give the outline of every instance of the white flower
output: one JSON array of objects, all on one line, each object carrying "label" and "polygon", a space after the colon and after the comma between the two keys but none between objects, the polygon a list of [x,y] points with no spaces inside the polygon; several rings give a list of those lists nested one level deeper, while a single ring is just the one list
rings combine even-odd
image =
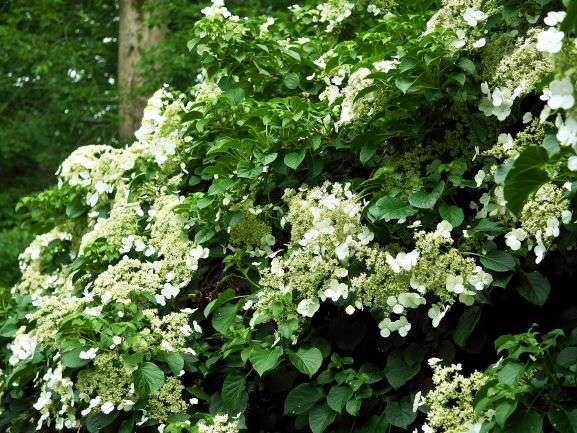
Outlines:
[{"label": "white flower", "polygon": [[415,396],[413,402],[412,410],[416,413],[418,409],[423,403],[421,400],[421,391],[418,391]]},{"label": "white flower", "polygon": [[98,317],[101,315],[103,307],[101,304],[100,306],[94,307],[89,307],[84,310],[84,314],[85,314],[88,316],[94,317]]},{"label": "white flower", "polygon": [[483,271],[482,267],[476,267],[475,272],[469,276],[468,281],[477,291],[483,290],[484,288],[489,286],[493,280],[492,275]]},{"label": "white flower", "polygon": [[560,23],[564,20],[566,16],[566,12],[564,11],[550,11],[544,19],[545,24],[549,26],[555,26]]},{"label": "white flower", "polygon": [[439,223],[438,224],[436,228],[436,232],[445,238],[450,238],[453,227],[448,221],[444,220]]},{"label": "white flower", "polygon": [[268,32],[268,28],[272,25],[274,24],[275,20],[273,17],[268,17],[266,21],[262,24],[259,26],[259,30],[261,33],[265,33]]},{"label": "white flower", "polygon": [[521,242],[527,238],[527,233],[523,228],[518,228],[512,230],[505,235],[505,243],[510,249],[514,251],[519,250],[521,246]]},{"label": "white flower", "polygon": [[575,100],[573,95],[574,89],[570,80],[566,78],[561,80],[555,80],[550,83],[549,89],[547,89],[541,99],[546,100],[548,105],[551,109],[557,109],[561,108],[567,110],[574,106]]},{"label": "white flower", "polygon": [[118,405],[117,409],[119,410],[126,411],[130,411],[133,406],[134,406],[135,402],[131,400],[123,399]]},{"label": "white flower", "polygon": [[165,297],[161,294],[155,294],[154,296],[155,300],[159,305],[164,306],[166,305],[166,301]]},{"label": "white flower", "polygon": [[537,244],[534,248],[533,251],[536,257],[536,261],[535,259],[536,264],[539,264],[543,259],[546,252],[546,248],[543,243],[541,233],[539,230],[536,234],[536,238]]},{"label": "white flower", "polygon": [[274,275],[282,277],[285,273],[283,268],[282,267],[282,263],[280,259],[281,258],[276,257],[271,261],[270,272]]},{"label": "white flower", "polygon": [[482,183],[486,176],[486,174],[483,170],[479,170],[477,174],[475,175],[474,179],[478,188],[479,187],[483,184]]},{"label": "white flower", "polygon": [[463,292],[465,288],[464,285],[464,281],[462,276],[458,275],[449,275],[446,279],[446,289],[450,292],[458,294]]},{"label": "white flower", "polygon": [[409,308],[417,308],[421,305],[424,305],[426,302],[425,298],[415,293],[406,292],[398,295],[398,303],[404,307]]},{"label": "white flower", "polygon": [[244,311],[251,309],[254,303],[254,301],[249,299],[249,300],[246,301],[242,308],[243,308]]},{"label": "white flower", "polygon": [[431,367],[433,367],[443,361],[442,360],[442,359],[435,357],[433,357],[427,360],[428,364]]},{"label": "white flower", "polygon": [[512,149],[514,145],[514,141],[512,135],[507,133],[500,133],[496,142],[502,146],[503,150],[508,150]]},{"label": "white flower", "polygon": [[365,228],[358,236],[359,242],[363,245],[368,245],[374,238],[374,233],[369,230],[370,229]]},{"label": "white flower", "polygon": [[472,27],[476,27],[479,22],[485,21],[488,17],[484,12],[472,8],[468,8],[463,14],[463,17],[467,24]]},{"label": "white flower", "polygon": [[533,118],[533,116],[531,112],[527,112],[523,115],[522,120],[523,124],[527,124],[531,122]]},{"label": "white flower", "polygon": [[396,261],[401,268],[408,271],[412,269],[417,263],[420,254],[418,250],[414,250],[408,253],[401,252],[396,255]]},{"label": "white flower", "polygon": [[197,405],[199,402],[198,398],[194,397],[190,399],[189,400],[189,404],[192,406]]},{"label": "white flower", "polygon": [[568,224],[571,222],[572,216],[572,212],[569,210],[564,210],[561,215],[561,219],[564,224]]},{"label": "white flower", "polygon": [[298,304],[297,308],[297,312],[301,315],[305,317],[313,317],[320,307],[320,302],[316,299],[304,299]]},{"label": "white flower", "polygon": [[348,305],[345,309],[346,314],[348,315],[352,315],[356,311],[354,306],[352,305]]},{"label": "white flower", "polygon": [[335,279],[331,279],[326,290],[325,288],[324,294],[325,296],[335,302],[342,297],[345,300],[348,296],[348,287],[345,283],[340,283]]},{"label": "white flower", "polygon": [[431,320],[432,318],[432,323],[433,327],[437,328],[439,324],[442,319],[446,314],[449,308],[447,305],[442,311],[440,305],[434,304],[428,311],[428,316]]},{"label": "white flower", "polygon": [[553,27],[546,30],[539,33],[537,37],[537,50],[541,52],[553,54],[557,53],[561,50],[564,36],[564,32],[560,31]]},{"label": "white flower", "polygon": [[558,219],[554,217],[550,217],[547,221],[547,226],[545,232],[545,236],[548,237],[558,237],[560,233],[559,226],[559,221]]},{"label": "white flower", "polygon": [[577,171],[577,156],[575,155],[573,155],[568,158],[568,160],[567,165],[569,170],[572,171]]},{"label": "white flower", "polygon": [[394,69],[398,66],[399,62],[399,61],[395,59],[396,60],[385,60],[373,63],[373,67],[378,71],[387,73],[388,72]]},{"label": "white flower", "polygon": [[340,261],[345,261],[350,255],[348,243],[346,241],[341,244],[338,245],[335,250],[335,253],[337,257]]},{"label": "white flower", "polygon": [[167,299],[175,298],[179,293],[180,289],[177,287],[169,283],[165,283],[161,291],[162,296]]},{"label": "white flower", "polygon": [[107,414],[111,413],[115,408],[114,404],[111,402],[109,401],[102,404],[101,409],[100,407],[102,413]]},{"label": "white flower", "polygon": [[474,42],[473,45],[474,48],[481,48],[485,46],[486,44],[486,38],[482,37]]},{"label": "white flower", "polygon": [[37,341],[36,337],[25,334],[17,334],[17,335],[11,344],[8,345],[8,346],[12,353],[9,360],[10,365],[15,365],[22,361],[27,359],[33,356],[37,346]]},{"label": "white flower", "polygon": [[81,351],[79,354],[79,358],[82,359],[86,360],[90,360],[95,358],[98,351],[98,348],[91,348],[85,351]]},{"label": "white flower", "polygon": [[560,144],[564,146],[573,146],[577,145],[577,121],[574,117],[569,117],[564,121],[559,117],[556,122],[558,130],[556,137]]}]

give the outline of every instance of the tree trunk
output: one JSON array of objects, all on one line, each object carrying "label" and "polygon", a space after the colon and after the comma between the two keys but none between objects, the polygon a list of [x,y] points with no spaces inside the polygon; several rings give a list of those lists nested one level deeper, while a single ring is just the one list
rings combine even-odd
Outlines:
[{"label": "tree trunk", "polygon": [[150,16],[148,8],[159,0],[120,0],[119,40],[118,63],[118,82],[120,97],[120,112],[119,139],[124,143],[132,141],[135,130],[139,127],[146,101],[146,97],[137,94],[137,90],[143,81],[143,77],[138,73],[136,66],[140,59],[142,51],[161,41],[164,35],[164,29],[157,27],[151,27],[148,23]]}]

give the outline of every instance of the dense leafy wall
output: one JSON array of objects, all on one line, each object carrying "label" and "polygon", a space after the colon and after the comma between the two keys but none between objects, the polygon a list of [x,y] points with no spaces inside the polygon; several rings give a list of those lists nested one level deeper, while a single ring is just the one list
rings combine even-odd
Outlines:
[{"label": "dense leafy wall", "polygon": [[19,258],[23,277],[12,289],[13,303],[2,306],[2,427],[9,432],[76,430],[94,432],[380,432],[418,429],[426,433],[577,431],[575,297],[571,290],[575,240],[574,207],[577,131],[574,109],[577,2],[453,0],[444,2],[342,1],[296,5],[267,16],[237,17],[220,0],[214,0],[194,26],[187,49],[201,60],[195,87],[185,93],[164,86],[151,97],[135,142],[123,150],[97,144],[78,148],[60,165],[58,186],[40,195],[46,233],[37,237]]}]

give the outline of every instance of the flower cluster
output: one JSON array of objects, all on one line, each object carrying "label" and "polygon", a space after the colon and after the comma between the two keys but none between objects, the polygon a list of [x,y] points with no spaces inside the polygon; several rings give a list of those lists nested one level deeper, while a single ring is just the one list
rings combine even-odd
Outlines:
[{"label": "flower cluster", "polygon": [[258,295],[253,323],[259,323],[269,318],[270,304],[275,302],[286,306],[291,299],[296,305],[296,312],[303,317],[313,317],[323,302],[331,301],[344,308],[347,314],[368,308],[385,316],[379,325],[383,338],[395,331],[405,337],[411,328],[406,312],[427,303],[426,294],[434,294],[436,301],[429,309],[429,316],[436,327],[449,307],[457,300],[469,305],[474,301],[475,293],[487,287],[492,281],[491,275],[476,266],[473,259],[463,257],[457,249],[451,248],[451,225],[444,221],[433,233],[419,232],[415,233],[415,250],[392,253],[373,243],[374,234],[360,222],[360,216],[363,206],[347,185],[326,184],[321,187],[284,193],[289,209],[285,219],[291,226],[291,243],[285,255],[273,258],[269,268],[263,271],[260,283],[264,288]]},{"label": "flower cluster", "polygon": [[434,388],[423,397],[418,393],[414,405],[415,409],[423,405],[428,406],[427,423],[422,426],[423,433],[464,433],[478,431],[484,418],[474,411],[473,404],[476,392],[489,380],[483,373],[475,372],[468,377],[459,372],[463,369],[460,364],[448,366],[443,366],[434,363],[433,383]]}]

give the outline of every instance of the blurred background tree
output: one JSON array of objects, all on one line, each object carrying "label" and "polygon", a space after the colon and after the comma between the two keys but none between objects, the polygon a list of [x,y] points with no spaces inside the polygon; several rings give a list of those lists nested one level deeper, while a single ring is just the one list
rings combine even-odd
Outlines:
[{"label": "blurred background tree", "polygon": [[[17,256],[37,232],[46,230],[46,223],[34,223],[35,206],[47,206],[47,200],[28,199],[20,213],[15,212],[15,206],[22,197],[40,191],[56,182],[55,173],[61,161],[76,147],[91,144],[121,145],[131,140],[133,132],[138,126],[144,102],[158,88],[165,83],[184,91],[195,82],[201,63],[188,53],[187,44],[191,37],[193,24],[210,1],[179,0],[1,0],[0,5],[0,145],[0,286],[10,286],[18,277]],[[267,14],[273,9],[285,9],[295,1],[231,0],[226,3],[232,12],[241,16]]]}]

